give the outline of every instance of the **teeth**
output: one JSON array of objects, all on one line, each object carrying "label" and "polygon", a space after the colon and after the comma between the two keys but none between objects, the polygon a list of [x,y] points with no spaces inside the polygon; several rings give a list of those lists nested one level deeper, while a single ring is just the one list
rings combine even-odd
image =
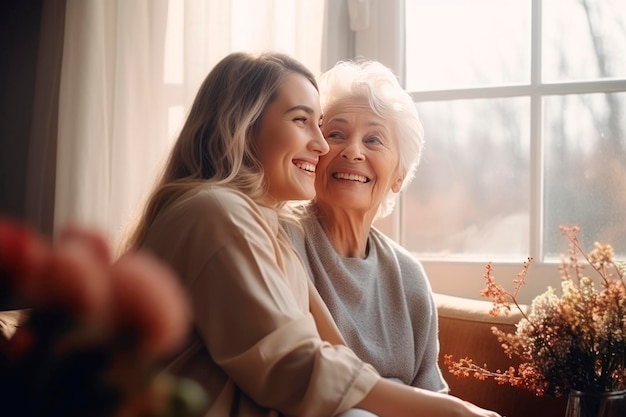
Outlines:
[{"label": "teeth", "polygon": [[315,172],[316,167],[313,164],[304,162],[296,162],[295,165],[300,169],[310,172]]},{"label": "teeth", "polygon": [[339,179],[343,179],[353,181],[357,181],[363,183],[369,182],[368,181],[368,180],[365,176],[353,174],[343,173],[337,173],[333,174],[334,178]]}]

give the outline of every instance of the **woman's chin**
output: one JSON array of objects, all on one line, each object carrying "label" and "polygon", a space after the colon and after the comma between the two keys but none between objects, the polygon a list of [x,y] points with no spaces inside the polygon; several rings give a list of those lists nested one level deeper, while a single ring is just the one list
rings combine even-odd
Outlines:
[{"label": "woman's chin", "polygon": [[297,191],[293,193],[293,195],[290,199],[290,200],[295,201],[307,200],[311,200],[315,197],[316,193],[314,187],[309,188],[311,189],[304,188]]}]

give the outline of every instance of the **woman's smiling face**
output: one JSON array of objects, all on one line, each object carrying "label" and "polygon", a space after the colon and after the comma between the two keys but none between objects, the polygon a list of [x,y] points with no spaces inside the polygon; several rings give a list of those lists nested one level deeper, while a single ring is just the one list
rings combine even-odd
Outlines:
[{"label": "woman's smiling face", "polygon": [[269,203],[277,203],[289,200],[307,200],[313,198],[315,194],[314,183],[319,157],[328,152],[328,146],[320,130],[321,111],[318,92],[310,81],[300,74],[292,73],[285,77],[278,96],[264,111],[255,137],[258,157],[263,167],[269,187]]},{"label": "woman's smiling face", "polygon": [[336,103],[324,116],[322,130],[330,149],[328,153],[320,159],[317,169],[316,190],[317,194],[316,199],[319,204],[326,204],[360,212],[376,212],[389,191],[400,192],[403,178],[399,173],[399,162],[398,145],[391,122],[384,119],[374,113],[367,102],[360,100],[346,100]]}]

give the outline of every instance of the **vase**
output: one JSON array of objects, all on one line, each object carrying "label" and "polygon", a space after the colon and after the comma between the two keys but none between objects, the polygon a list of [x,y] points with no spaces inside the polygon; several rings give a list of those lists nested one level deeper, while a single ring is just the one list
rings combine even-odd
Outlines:
[{"label": "vase", "polygon": [[573,390],[569,393],[565,417],[626,417],[626,390],[603,392],[584,392]]}]

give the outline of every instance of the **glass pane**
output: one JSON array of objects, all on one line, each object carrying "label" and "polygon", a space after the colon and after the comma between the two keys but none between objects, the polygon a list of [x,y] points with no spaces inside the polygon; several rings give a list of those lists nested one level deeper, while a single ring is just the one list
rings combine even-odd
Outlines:
[{"label": "glass pane", "polygon": [[408,249],[420,253],[420,258],[455,259],[465,258],[471,255],[488,255],[481,258],[495,260],[513,257],[518,261],[529,254],[529,98],[513,98],[493,100],[465,100],[441,102],[419,103],[418,110],[424,122],[426,142],[422,160],[415,179],[403,197],[402,224],[403,242]]},{"label": "glass pane", "polygon": [[542,2],[543,6],[543,41],[542,46],[543,82],[551,82],[616,78],[626,78],[626,0],[550,0]]},{"label": "glass pane", "polygon": [[406,0],[406,87],[411,91],[418,91],[528,83],[530,79],[530,0],[471,0]]},{"label": "glass pane", "polygon": [[545,162],[544,251],[548,257],[557,256],[567,250],[567,246],[558,229],[561,224],[569,225],[576,224],[582,228],[581,238],[586,250],[592,249],[594,241],[610,243],[623,259],[626,254],[626,93],[574,95],[549,97],[544,100]]}]

